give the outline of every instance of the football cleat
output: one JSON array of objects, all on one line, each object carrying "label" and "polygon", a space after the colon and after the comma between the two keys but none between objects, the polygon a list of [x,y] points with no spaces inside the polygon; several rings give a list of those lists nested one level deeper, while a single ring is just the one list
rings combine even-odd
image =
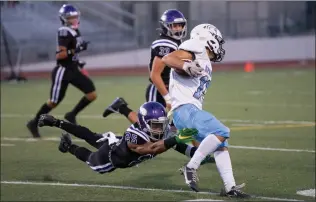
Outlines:
[{"label": "football cleat", "polygon": [[29,121],[26,126],[27,126],[27,127],[31,133],[34,138],[40,138],[40,135],[38,130],[37,121],[34,119],[33,119]]},{"label": "football cleat", "polygon": [[250,195],[245,193],[240,190],[242,188],[245,186],[245,183],[244,183],[240,185],[233,186],[229,192],[226,192],[225,189],[222,189],[220,195],[221,196],[225,196],[233,198],[248,198],[252,197]]},{"label": "football cleat", "polygon": [[65,114],[64,118],[71,123],[72,123],[76,125],[77,125],[76,116],[71,113],[72,112],[69,112]]},{"label": "football cleat", "polygon": [[180,173],[184,175],[186,184],[194,191],[197,192],[199,192],[197,184],[198,180],[199,181],[196,169],[190,168],[189,169],[186,165],[179,169]]},{"label": "football cleat", "polygon": [[119,113],[119,111],[120,107],[124,105],[128,105],[128,104],[123,98],[119,97],[117,97],[112,103],[112,104],[107,107],[103,113],[103,116],[104,118],[113,113]]},{"label": "football cleat", "polygon": [[38,124],[39,127],[47,126],[51,126],[52,127],[57,125],[57,123],[58,119],[57,119],[51,115],[47,114],[42,114],[39,119]]},{"label": "football cleat", "polygon": [[71,136],[67,133],[63,133],[61,137],[60,143],[58,148],[60,152],[65,153],[67,153],[68,152],[71,145],[72,145]]}]

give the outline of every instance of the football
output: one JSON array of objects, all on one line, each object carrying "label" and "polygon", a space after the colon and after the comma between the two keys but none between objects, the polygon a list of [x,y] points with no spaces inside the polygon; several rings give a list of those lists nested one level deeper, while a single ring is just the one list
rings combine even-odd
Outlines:
[{"label": "football", "polygon": [[[189,76],[184,70],[180,69],[174,69],[174,70],[178,75],[186,77],[190,77]],[[183,61],[188,62],[193,62],[190,60],[186,59],[182,59]]]}]

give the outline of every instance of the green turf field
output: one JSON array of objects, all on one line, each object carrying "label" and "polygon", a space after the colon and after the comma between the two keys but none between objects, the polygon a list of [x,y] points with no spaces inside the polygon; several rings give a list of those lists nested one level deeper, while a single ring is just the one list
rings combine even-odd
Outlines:
[{"label": "green turf field", "polygon": [[[236,183],[247,183],[244,191],[259,197],[255,200],[261,200],[283,199],[315,200],[315,198],[296,194],[300,190],[315,189],[315,69],[301,70],[297,69],[277,70],[263,70],[252,73],[236,72],[214,72],[211,86],[205,99],[205,109],[211,112],[231,128],[230,150]],[[30,201],[47,200],[136,200],[140,201],[151,200],[180,200],[209,199],[228,200],[217,195],[222,186],[221,180],[214,164],[205,165],[200,168],[199,173],[201,193],[197,194],[190,191],[184,183],[184,179],[177,170],[189,159],[171,150],[152,160],[130,169],[118,170],[110,174],[101,175],[94,172],[87,166],[68,154],[62,154],[57,149],[60,130],[49,128],[40,128],[43,139],[39,141],[33,141],[25,126],[26,123],[48,97],[50,80],[35,80],[22,84],[1,83],[1,200],[26,200]],[[128,127],[129,123],[122,116],[114,115],[105,120],[101,118],[102,111],[117,96],[123,96],[135,110],[145,99],[144,92],[148,83],[146,77],[100,77],[94,78],[99,98],[78,116],[79,123],[97,132],[111,131],[121,133]],[[75,105],[82,95],[77,89],[70,87],[64,100],[52,114],[61,116]],[[80,141],[78,144],[88,145]]]}]

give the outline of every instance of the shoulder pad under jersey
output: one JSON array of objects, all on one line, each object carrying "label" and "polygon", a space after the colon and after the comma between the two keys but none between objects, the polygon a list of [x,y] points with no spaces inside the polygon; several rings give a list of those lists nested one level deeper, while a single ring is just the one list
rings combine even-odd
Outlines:
[{"label": "shoulder pad under jersey", "polygon": [[78,36],[77,35],[77,32],[69,27],[63,26],[59,28],[58,31],[61,32],[61,31],[68,32],[74,37]]},{"label": "shoulder pad under jersey", "polygon": [[199,41],[194,39],[191,39],[184,41],[179,47],[180,50],[183,50],[199,54],[200,53],[201,53],[205,50],[205,46]]}]

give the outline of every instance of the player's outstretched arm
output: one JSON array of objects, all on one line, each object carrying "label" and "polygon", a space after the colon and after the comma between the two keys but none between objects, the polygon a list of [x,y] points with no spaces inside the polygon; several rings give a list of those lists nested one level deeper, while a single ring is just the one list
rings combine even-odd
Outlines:
[{"label": "player's outstretched arm", "polygon": [[194,138],[198,132],[196,129],[181,129],[177,135],[164,140],[160,140],[156,142],[149,142],[145,144],[141,145],[133,144],[129,143],[128,146],[131,150],[142,155],[149,154],[158,154],[162,153],[166,151],[174,146],[179,143],[184,143],[191,142]]}]

